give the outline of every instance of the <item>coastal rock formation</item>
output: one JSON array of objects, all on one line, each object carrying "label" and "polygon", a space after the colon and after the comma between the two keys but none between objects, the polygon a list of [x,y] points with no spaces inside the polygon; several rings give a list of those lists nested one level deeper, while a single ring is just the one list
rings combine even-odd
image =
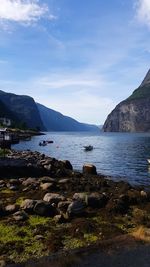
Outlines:
[{"label": "coastal rock formation", "polygon": [[141,84],[138,89],[135,90],[131,96],[116,106],[116,107],[108,116],[104,124],[103,129],[106,132],[149,132],[150,130],[150,70],[149,70],[146,76]]}]

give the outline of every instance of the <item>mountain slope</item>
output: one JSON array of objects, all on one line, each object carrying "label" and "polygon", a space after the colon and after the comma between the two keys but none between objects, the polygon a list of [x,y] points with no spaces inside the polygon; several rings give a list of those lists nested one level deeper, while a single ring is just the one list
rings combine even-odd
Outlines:
[{"label": "mountain slope", "polygon": [[135,90],[131,96],[122,102],[118,105],[116,107],[108,116],[104,124],[103,129],[106,132],[149,132],[150,130],[150,69],[140,86]]},{"label": "mountain slope", "polygon": [[37,106],[39,110],[41,118],[44,124],[45,128],[49,131],[99,131],[99,128],[93,125],[83,124],[85,123],[80,123],[77,121],[73,119],[58,112],[48,108],[38,103],[37,102]]},{"label": "mountain slope", "polygon": [[15,95],[15,94],[5,92],[0,90],[0,100],[11,113],[16,119],[17,117],[17,122],[24,124],[29,128],[37,128],[37,127],[43,130],[45,129],[39,113],[38,109],[34,100],[34,99],[28,96]]}]

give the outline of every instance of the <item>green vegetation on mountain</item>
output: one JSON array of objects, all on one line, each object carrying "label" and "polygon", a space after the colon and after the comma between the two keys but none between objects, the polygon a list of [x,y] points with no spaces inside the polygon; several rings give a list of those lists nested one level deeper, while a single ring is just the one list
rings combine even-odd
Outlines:
[{"label": "green vegetation on mountain", "polygon": [[144,98],[150,97],[150,85],[144,85],[146,86],[141,86],[135,90],[129,98],[127,98],[127,100],[131,100],[135,99]]}]

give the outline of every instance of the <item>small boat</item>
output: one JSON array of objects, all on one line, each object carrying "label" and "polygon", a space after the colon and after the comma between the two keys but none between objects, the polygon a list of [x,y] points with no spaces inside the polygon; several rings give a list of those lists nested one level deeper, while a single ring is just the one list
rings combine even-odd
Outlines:
[{"label": "small boat", "polygon": [[46,146],[47,145],[46,141],[41,141],[43,142],[39,142],[39,146]]},{"label": "small boat", "polygon": [[47,141],[44,140],[40,142],[39,141],[39,146],[47,146],[45,145],[50,144],[54,142],[51,140],[45,140]]},{"label": "small boat", "polygon": [[49,144],[54,143],[54,141],[50,140],[45,141]]},{"label": "small boat", "polygon": [[148,163],[149,165],[150,163],[150,159],[147,159]]},{"label": "small boat", "polygon": [[89,145],[90,146],[84,146],[84,150],[87,151],[89,151],[93,150],[93,146]]}]

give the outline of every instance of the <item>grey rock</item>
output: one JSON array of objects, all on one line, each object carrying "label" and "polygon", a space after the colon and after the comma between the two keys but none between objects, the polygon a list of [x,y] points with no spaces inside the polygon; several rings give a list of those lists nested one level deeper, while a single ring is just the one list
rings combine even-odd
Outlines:
[{"label": "grey rock", "polygon": [[51,204],[53,203],[57,204],[61,201],[64,201],[65,199],[65,197],[59,194],[55,193],[48,193],[44,196],[43,200]]},{"label": "grey rock", "polygon": [[23,211],[17,211],[17,212],[13,214],[13,216],[14,220],[19,221],[24,221],[28,219],[28,217],[27,213],[26,213]]},{"label": "grey rock", "polygon": [[22,202],[21,207],[22,209],[28,213],[32,213],[34,208],[37,201],[35,200],[30,199],[26,199]]},{"label": "grey rock", "polygon": [[67,213],[70,215],[75,215],[82,214],[84,212],[86,205],[84,202],[77,200],[75,201],[74,201],[68,206]]}]

